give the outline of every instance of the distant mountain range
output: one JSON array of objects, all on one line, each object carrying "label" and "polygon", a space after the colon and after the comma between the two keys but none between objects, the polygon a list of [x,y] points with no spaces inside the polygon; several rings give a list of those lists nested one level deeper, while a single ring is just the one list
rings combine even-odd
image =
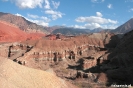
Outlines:
[{"label": "distant mountain range", "polygon": [[67,34],[68,31],[68,35],[70,33],[75,34],[73,33],[78,34],[80,33],[78,32],[84,33],[82,34],[88,33],[92,33],[105,32],[110,32],[120,34],[124,34],[132,30],[133,30],[133,18],[132,18],[125,23],[115,29],[109,29],[97,28],[92,30],[88,29],[76,29],[75,31],[75,28],[59,28],[53,31],[53,33],[62,32],[60,33]]},{"label": "distant mountain range", "polygon": [[66,35],[76,35],[85,34],[92,33],[96,33],[104,31],[105,30],[101,28],[97,28],[92,30],[88,29],[83,29],[70,27],[59,27],[51,32],[54,33],[52,34],[59,33]]},{"label": "distant mountain range", "polygon": [[34,33],[38,32],[37,33],[39,32],[47,34],[52,33],[60,33],[66,35],[73,35],[86,34],[91,33],[106,32],[121,33],[126,33],[132,30],[133,28],[133,18],[128,21],[122,25],[115,29],[109,29],[97,28],[92,30],[88,29],[82,29],[70,27],[60,26],[44,27],[45,26],[38,25],[35,23],[31,22],[27,20],[23,17],[10,14],[11,13],[6,13],[0,12],[0,21],[5,21],[12,24],[16,26],[20,29],[26,32],[30,33]]},{"label": "distant mountain range", "polygon": [[74,35],[87,34],[89,32],[85,32],[87,31],[83,29],[79,29],[75,28],[77,29],[68,27],[62,27],[64,28],[59,28],[51,32],[54,34],[60,33],[66,35]]},{"label": "distant mountain range", "polygon": [[115,29],[109,29],[97,28],[92,30],[88,29],[83,29],[69,28],[65,27],[63,28],[59,28],[55,29],[52,33],[61,33],[66,35],[69,34],[73,35],[77,34],[75,35],[81,34],[92,33],[105,32],[109,32],[119,34],[124,34],[132,30],[133,30],[133,18],[130,19],[130,20],[120,26]]}]

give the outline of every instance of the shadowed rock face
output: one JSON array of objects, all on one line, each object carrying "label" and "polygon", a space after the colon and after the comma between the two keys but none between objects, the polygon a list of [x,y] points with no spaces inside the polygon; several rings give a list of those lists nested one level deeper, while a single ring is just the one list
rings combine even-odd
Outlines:
[{"label": "shadowed rock face", "polygon": [[131,32],[126,33],[117,45],[113,52],[108,56],[109,62],[109,63],[102,66],[101,69],[105,69],[103,70],[107,69],[106,70],[105,74],[106,73],[108,77],[108,81],[112,83],[114,82],[118,84],[132,84],[133,86],[133,68],[132,70],[133,64],[133,44],[132,40],[133,36],[133,31],[129,31]]}]

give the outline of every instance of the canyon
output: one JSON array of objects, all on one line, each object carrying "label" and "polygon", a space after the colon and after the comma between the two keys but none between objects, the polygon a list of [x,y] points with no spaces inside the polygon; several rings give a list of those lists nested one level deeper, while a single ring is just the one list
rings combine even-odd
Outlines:
[{"label": "canyon", "polygon": [[[49,31],[35,24],[29,23],[30,25],[27,24],[28,21],[24,21],[23,18],[19,17],[12,16],[11,14],[6,14],[0,13],[0,65],[0,82],[1,82],[0,86],[3,88],[11,88],[9,87],[16,88],[45,88],[43,87],[50,88],[107,88],[111,88],[111,84],[123,85],[127,84],[128,85],[133,85],[133,76],[132,78],[133,71],[132,67],[133,59],[132,61],[133,55],[133,41],[132,43],[133,36],[133,32],[132,30],[123,34],[117,34],[109,32],[91,33],[87,34],[73,35],[64,35],[60,33],[53,34],[51,30],[57,30],[53,28]],[[13,18],[14,19],[17,19],[17,23],[13,22]],[[130,24],[131,22],[133,20],[130,20]],[[19,24],[22,22],[21,26]],[[22,28],[25,24],[26,26]],[[7,19],[12,19],[12,20]]]},{"label": "canyon", "polygon": [[1,51],[5,50],[4,51],[1,56],[7,58],[11,60],[15,63],[31,68],[47,71],[66,81],[70,82],[70,83],[82,88],[86,88],[94,86],[100,86],[105,87],[106,85],[102,83],[94,82],[98,75],[98,73],[94,73],[87,70],[97,66],[98,66],[102,63],[107,60],[108,51],[110,48],[114,48],[118,42],[119,38],[113,34],[111,33],[96,33],[88,35],[72,36],[67,36],[61,37],[59,36],[64,36],[60,34],[56,35],[57,39],[51,40],[51,38],[44,37],[37,40],[31,40],[19,42],[11,43],[1,44],[2,49]]}]

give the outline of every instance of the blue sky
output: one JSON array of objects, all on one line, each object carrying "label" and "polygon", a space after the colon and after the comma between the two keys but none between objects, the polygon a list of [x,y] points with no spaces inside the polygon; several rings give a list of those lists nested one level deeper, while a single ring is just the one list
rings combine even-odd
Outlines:
[{"label": "blue sky", "polygon": [[52,26],[56,25],[72,27],[79,28],[85,28],[92,29],[100,27],[104,28],[113,29],[121,25],[133,17],[133,0],[0,0],[0,12],[10,13],[13,14],[24,17],[28,20],[43,26]]}]

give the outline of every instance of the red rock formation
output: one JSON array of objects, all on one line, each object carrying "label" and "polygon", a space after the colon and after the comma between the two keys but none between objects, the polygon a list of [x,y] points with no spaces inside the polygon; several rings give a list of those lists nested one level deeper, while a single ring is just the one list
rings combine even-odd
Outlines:
[{"label": "red rock formation", "polygon": [[4,13],[0,12],[0,19],[1,21],[5,21],[12,24],[16,26],[20,29],[26,32],[31,33],[46,33],[44,34],[49,33],[46,29],[46,27],[41,26],[31,22],[25,19],[24,17],[20,16],[13,15],[8,13]]},{"label": "red rock formation", "polygon": [[56,35],[52,34],[45,36],[50,40],[56,40],[56,38],[57,40]]},{"label": "red rock formation", "polygon": [[0,42],[11,42],[20,41],[29,40],[38,39],[42,37],[43,36],[45,35],[41,33],[29,33],[29,34],[24,32],[24,31],[21,30],[17,27],[9,23],[2,21],[0,21]]},{"label": "red rock formation", "polygon": [[27,36],[27,34],[26,33],[22,31],[18,28],[10,24],[4,22],[0,22],[0,42],[5,42],[18,41],[26,40]]}]

